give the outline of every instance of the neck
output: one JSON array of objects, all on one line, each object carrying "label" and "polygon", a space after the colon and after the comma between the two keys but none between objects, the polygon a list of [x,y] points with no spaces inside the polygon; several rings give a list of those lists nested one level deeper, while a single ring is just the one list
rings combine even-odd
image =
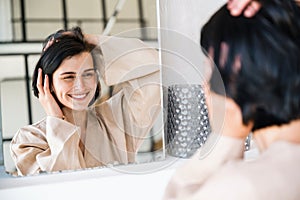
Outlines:
[{"label": "neck", "polygon": [[83,155],[85,154],[85,142],[86,138],[87,120],[87,110],[78,111],[70,109],[71,108],[64,107],[62,110],[66,118],[66,120],[70,122],[79,127],[80,127],[80,139],[79,146]]},{"label": "neck", "polygon": [[264,150],[268,148],[273,142],[280,141],[285,141],[293,143],[297,143],[300,144],[300,136],[299,132],[300,128],[300,120],[296,120],[292,121],[288,124],[286,124],[279,126],[276,125],[260,129],[254,132],[254,137],[260,150]]},{"label": "neck", "polygon": [[85,126],[85,125],[87,121],[87,110],[78,111],[70,109],[71,108],[63,107],[62,110],[65,116],[66,120],[73,124],[81,127]]}]

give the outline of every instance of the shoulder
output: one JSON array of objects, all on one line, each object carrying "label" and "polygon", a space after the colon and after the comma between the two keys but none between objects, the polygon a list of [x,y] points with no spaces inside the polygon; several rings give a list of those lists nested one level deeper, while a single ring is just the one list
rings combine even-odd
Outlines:
[{"label": "shoulder", "polygon": [[[255,195],[256,187],[255,183],[257,182],[252,179],[252,174],[255,173],[254,171],[247,169],[245,161],[231,161],[222,166],[212,177],[207,180],[201,189],[200,194],[211,198],[208,199],[219,199],[232,200],[245,199],[243,200],[252,199],[259,199]],[[218,192],[212,192],[216,190]]]},{"label": "shoulder", "polygon": [[19,129],[18,132],[45,132],[46,125],[47,121],[46,123],[46,118],[43,118],[43,119],[30,125],[27,125]]},{"label": "shoulder", "polygon": [[23,136],[30,135],[38,137],[46,137],[46,132],[50,130],[67,128],[68,129],[72,130],[77,127],[68,122],[61,119],[54,117],[48,116],[30,125],[27,125],[19,129],[16,134],[15,137],[17,137],[21,135]]},{"label": "shoulder", "polygon": [[267,150],[257,157],[257,159],[251,161],[235,160],[230,161],[225,164],[208,180],[206,182],[201,189],[204,194],[212,189],[218,192],[212,195],[225,199],[271,199],[275,200],[278,199],[297,199],[300,194],[299,187],[300,189],[300,174],[298,173],[300,166],[300,145],[297,145],[285,142],[278,142],[273,145]]},{"label": "shoulder", "polygon": [[45,135],[46,129],[46,118],[43,118],[43,119],[37,122],[30,125],[27,125],[19,129],[14,136],[12,140],[12,144],[21,143],[23,143],[27,141],[33,141],[33,138],[35,138],[39,140],[45,140],[46,134]]}]

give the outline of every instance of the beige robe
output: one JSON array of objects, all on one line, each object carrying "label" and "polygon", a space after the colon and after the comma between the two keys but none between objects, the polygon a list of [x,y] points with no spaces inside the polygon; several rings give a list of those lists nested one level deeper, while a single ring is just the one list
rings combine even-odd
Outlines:
[{"label": "beige robe", "polygon": [[85,149],[83,154],[79,146],[81,132],[79,127],[61,119],[49,116],[34,124],[23,127],[16,134],[11,143],[11,154],[15,162],[19,175],[25,175],[38,173],[42,171],[51,171],[70,170],[95,167],[111,164],[125,164],[135,161],[135,155],[143,140],[152,127],[160,110],[160,81],[158,59],[158,52],[154,49],[150,48],[140,41],[136,39],[130,39],[111,37],[100,37],[100,46],[103,56],[98,65],[102,77],[105,83],[110,86],[113,84],[115,89],[112,97],[106,101],[96,106],[91,107],[88,111],[86,137],[84,145]]},{"label": "beige robe", "polygon": [[163,199],[166,200],[219,200],[264,200],[268,199],[277,200],[296,200],[300,199],[300,145],[282,141],[273,143],[266,151],[259,155],[257,159],[247,161],[243,160],[244,142],[243,140],[223,136],[218,139],[215,137],[210,141],[218,141],[215,146],[210,145],[209,149],[204,149],[196,154],[175,172],[167,186]]}]

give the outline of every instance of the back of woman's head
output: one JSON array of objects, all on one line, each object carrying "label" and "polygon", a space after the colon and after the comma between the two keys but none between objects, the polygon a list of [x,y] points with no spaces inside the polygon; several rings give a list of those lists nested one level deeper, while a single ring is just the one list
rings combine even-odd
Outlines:
[{"label": "back of woman's head", "polygon": [[[43,81],[46,73],[49,77],[49,84],[52,85],[52,75],[58,68],[65,59],[79,54],[85,52],[91,52],[96,46],[85,41],[82,31],[78,26],[69,30],[60,30],[54,33],[47,37],[45,41],[43,46],[43,50],[41,56],[36,65],[33,75],[32,85],[34,94],[37,98],[38,96],[37,80],[38,74],[38,69],[40,68],[42,69]],[[101,89],[97,89],[98,94]],[[100,95],[96,94],[96,98]]]},{"label": "back of woman's head", "polygon": [[292,120],[300,118],[300,10],[293,0],[262,0],[262,9],[252,18],[246,18],[243,16],[235,17],[231,16],[225,5],[216,12],[203,28],[201,32],[201,45],[206,53],[212,50],[213,54],[213,59],[223,79],[227,96],[232,97],[241,108],[243,116],[244,123],[248,123],[250,120],[254,121],[254,129],[262,128],[270,125],[287,123]]}]

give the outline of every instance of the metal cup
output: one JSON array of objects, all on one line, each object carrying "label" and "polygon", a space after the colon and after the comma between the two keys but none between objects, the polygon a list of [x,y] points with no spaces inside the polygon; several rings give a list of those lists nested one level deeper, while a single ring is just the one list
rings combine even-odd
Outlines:
[{"label": "metal cup", "polygon": [[203,89],[201,85],[191,84],[193,85],[185,84],[179,85],[172,85],[168,87],[167,126],[166,143],[167,141],[167,153],[172,156],[183,158],[188,158],[194,154],[206,141],[208,136],[211,132],[211,128],[209,122],[207,106],[205,102],[205,97]]}]

